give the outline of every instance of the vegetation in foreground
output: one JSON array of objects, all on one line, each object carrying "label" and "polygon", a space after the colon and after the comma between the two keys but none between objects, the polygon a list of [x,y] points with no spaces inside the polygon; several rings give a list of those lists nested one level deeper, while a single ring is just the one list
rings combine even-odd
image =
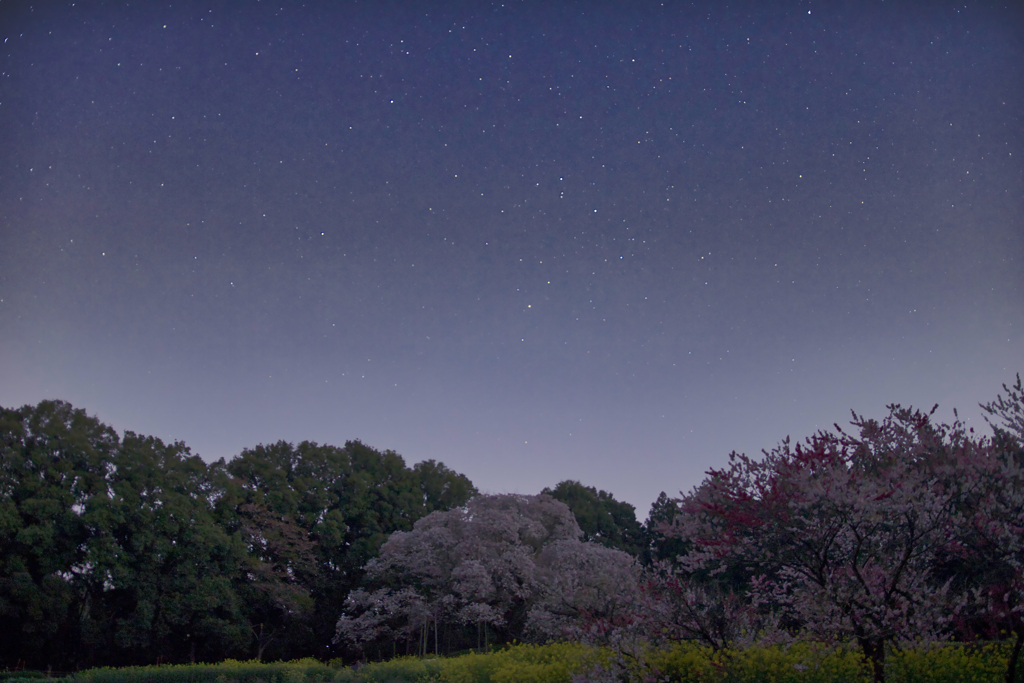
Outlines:
[{"label": "vegetation in foreground", "polygon": [[[61,680],[73,683],[597,683],[659,681],[685,683],[750,683],[768,681],[775,683],[866,683],[872,680],[871,666],[856,648],[827,646],[813,643],[752,647],[716,651],[705,645],[684,642],[660,649],[640,649],[627,659],[609,648],[596,648],[575,642],[544,645],[513,645],[487,653],[471,653],[449,657],[401,657],[355,668],[323,664],[312,659],[273,663],[228,661],[210,665],[166,665],[141,667],[88,669]],[[893,683],[982,683],[1001,680],[1010,653],[1008,644],[957,645],[943,644],[896,651],[890,655],[889,680]],[[0,672],[1,683],[44,683],[52,679],[39,672]]]}]

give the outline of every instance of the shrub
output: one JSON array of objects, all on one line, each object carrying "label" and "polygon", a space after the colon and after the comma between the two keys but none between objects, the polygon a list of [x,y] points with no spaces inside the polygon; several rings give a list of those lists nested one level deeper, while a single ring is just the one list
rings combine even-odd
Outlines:
[{"label": "shrub", "polygon": [[85,670],[73,676],[73,683],[337,683],[354,680],[351,670],[336,669],[312,659],[304,659],[291,662],[265,663],[257,661],[241,662],[233,660],[227,660],[219,664],[171,665],[118,668],[101,668]]},{"label": "shrub", "polygon": [[369,664],[359,670],[357,680],[369,683],[425,683],[437,681],[444,666],[444,660],[437,658],[423,659],[416,657],[401,657],[386,661]]},{"label": "shrub", "polygon": [[713,658],[712,649],[708,646],[691,642],[681,642],[666,648],[650,651],[646,656],[646,664],[657,674],[680,683],[691,683],[721,680],[722,672],[719,658]]},{"label": "shrub", "polygon": [[[995,643],[980,645],[966,645],[954,643],[948,643],[906,649],[892,654],[887,665],[887,679],[896,683],[964,683],[999,682],[1004,680],[1010,649],[1009,644]],[[1023,680],[1018,675],[1017,680]]]},{"label": "shrub", "polygon": [[446,683],[569,683],[573,674],[583,668],[586,663],[595,657],[595,650],[578,643],[557,643],[545,645],[521,645],[486,654],[472,654],[448,660],[440,680]]},{"label": "shrub", "polygon": [[[770,646],[758,645],[714,652],[709,647],[693,642],[680,642],[664,648],[651,648],[640,651],[637,657],[617,657],[611,649],[590,647],[579,643],[557,643],[545,645],[519,645],[485,654],[473,653],[451,658],[404,657],[366,665],[357,672],[334,661],[331,666],[312,660],[270,663],[226,661],[215,665],[175,665],[86,670],[64,680],[70,683],[553,683],[654,680],[681,683],[869,683],[872,679],[871,668],[858,648],[805,642]],[[1011,648],[1009,642],[975,645],[947,644],[914,647],[886,654],[886,681],[890,683],[995,683],[1002,681]],[[2,672],[0,683],[57,683],[38,672]]]},{"label": "shrub", "polygon": [[726,667],[725,682],[769,681],[776,683],[832,683],[836,681],[862,681],[866,683],[872,680],[872,670],[860,651],[844,647],[827,646],[815,643],[796,643],[788,646],[754,646],[730,652]]}]

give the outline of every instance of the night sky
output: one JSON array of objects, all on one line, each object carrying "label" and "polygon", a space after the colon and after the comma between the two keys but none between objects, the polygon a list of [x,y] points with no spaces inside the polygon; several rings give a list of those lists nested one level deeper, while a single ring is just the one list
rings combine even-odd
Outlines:
[{"label": "night sky", "polygon": [[15,407],[49,398],[67,400],[117,428],[185,442],[206,460],[228,458],[260,443],[309,440],[340,445],[351,439],[401,453],[408,463],[439,459],[487,492],[535,493],[564,479],[577,479],[634,504],[642,520],[659,492],[687,492],[734,450],[751,453],[850,419],[850,410],[881,418],[889,402],[953,412],[987,431],[977,403],[993,399],[1024,365],[1024,5],[1005,3],[880,2],[690,3],[602,2],[335,2],[33,3],[0,1],[0,406]]}]

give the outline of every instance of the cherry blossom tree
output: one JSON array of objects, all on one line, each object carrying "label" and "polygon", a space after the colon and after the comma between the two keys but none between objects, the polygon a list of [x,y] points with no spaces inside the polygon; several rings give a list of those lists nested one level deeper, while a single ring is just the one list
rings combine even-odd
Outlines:
[{"label": "cherry blossom tree", "polygon": [[[432,513],[414,523],[413,531],[393,533],[381,548],[380,555],[364,566],[370,583],[379,587],[373,591],[355,591],[350,597],[338,622],[336,640],[359,646],[373,641],[382,634],[408,640],[414,633],[425,633],[430,623],[475,624],[503,631],[508,637],[521,636],[528,611],[528,603],[538,589],[534,558],[545,545],[560,540],[579,538],[580,530],[567,506],[547,496],[500,495],[474,497],[461,509]],[[426,650],[425,639],[421,637],[421,652]],[[389,631],[379,631],[385,623]],[[435,629],[435,650],[438,639]]]},{"label": "cherry blossom tree", "polygon": [[854,638],[871,663],[875,681],[884,681],[885,646],[890,642],[942,635],[955,605],[947,585],[936,585],[933,572],[937,557],[948,545],[958,524],[963,524],[955,503],[979,482],[973,477],[960,476],[978,456],[978,446],[959,423],[951,427],[934,424],[928,414],[891,405],[888,417],[880,422],[853,415],[859,434],[821,432],[794,448],[786,441],[759,460],[733,453],[727,469],[710,471],[708,480],[679,502],[681,513],[665,532],[690,540],[694,547],[681,563],[687,570],[717,573],[739,565],[755,570],[750,591],[755,603],[777,604],[818,638]]},{"label": "cherry blossom tree", "polygon": [[[358,588],[350,594],[345,602],[346,612],[338,621],[335,641],[344,641],[361,650],[367,645],[376,641],[388,641],[393,645],[398,641],[409,640],[414,633],[424,628],[429,622],[429,611],[422,596],[413,589],[408,587],[397,589],[385,588],[370,592]],[[420,653],[425,653],[425,643],[421,643]]]},{"label": "cherry blossom tree", "polygon": [[582,630],[597,622],[614,622],[634,612],[640,596],[641,569],[634,557],[627,552],[607,547],[595,542],[581,542],[575,539],[566,539],[551,544],[543,549],[536,561],[540,589],[529,614],[527,626],[529,632],[535,639],[560,638],[578,639]]},{"label": "cherry blossom tree", "polygon": [[648,572],[643,587],[645,631],[663,641],[694,640],[709,646],[714,652],[739,645],[750,644],[756,639],[786,639],[777,626],[777,615],[769,612],[762,614],[741,595],[722,582],[698,579],[671,563],[663,561],[653,566]]},{"label": "cherry blossom tree", "polygon": [[621,596],[636,588],[635,560],[626,553],[579,540],[581,532],[568,506],[544,494],[537,496],[507,495],[477,496],[460,509],[433,513],[416,522],[411,532],[395,532],[382,546],[380,555],[365,566],[373,590],[361,589],[350,594],[337,625],[336,640],[361,648],[381,639],[412,641],[419,634],[419,652],[426,652],[431,627],[435,651],[439,650],[439,626],[476,627],[485,634],[491,629],[504,639],[541,639],[562,635],[574,621],[593,614],[611,613],[630,598]]},{"label": "cherry blossom tree", "polygon": [[1015,672],[1024,642],[1024,446],[1006,432],[996,436],[988,461],[979,463],[973,474],[981,485],[979,494],[968,500],[968,522],[961,535],[962,545],[959,549],[981,569],[975,577],[974,606],[999,631],[1008,631],[1014,635],[1015,642],[1008,663],[1005,680],[1009,683],[1015,681]]},{"label": "cherry blossom tree", "polygon": [[1024,644],[1024,386],[1018,373],[1014,386],[1002,385],[1008,396],[999,395],[995,401],[982,405],[995,432],[986,456],[976,459],[972,473],[979,483],[976,495],[966,500],[963,507],[969,519],[963,531],[961,550],[981,568],[981,585],[976,587],[975,594],[985,615],[998,627],[1014,634],[1015,640],[1005,676],[1007,682],[1012,683]]},{"label": "cherry blossom tree", "polygon": [[997,435],[1002,434],[1012,435],[1019,442],[1024,443],[1024,385],[1019,374],[1016,374],[1016,382],[1013,386],[1003,385],[1003,389],[1007,392],[1007,396],[998,395],[994,401],[980,405],[987,414],[985,419],[991,424]]}]

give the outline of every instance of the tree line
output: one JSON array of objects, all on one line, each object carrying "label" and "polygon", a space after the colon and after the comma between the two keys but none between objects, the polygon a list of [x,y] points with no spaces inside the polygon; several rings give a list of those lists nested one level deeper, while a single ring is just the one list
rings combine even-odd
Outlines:
[{"label": "tree line", "polygon": [[223,660],[228,657],[278,659],[312,655],[327,658],[344,597],[361,582],[362,569],[393,531],[411,529],[413,522],[435,510],[462,505],[477,492],[467,478],[431,460],[408,467],[396,452],[375,450],[355,440],[338,447],[306,442],[295,445],[284,442],[248,449],[230,461],[205,462],[183,445],[129,432],[121,436],[95,418],[58,400],[18,409],[0,409],[0,607],[0,667],[70,670],[87,666]]},{"label": "tree line", "polygon": [[686,495],[659,497],[642,525],[632,506],[576,481],[565,481],[536,495],[480,495],[467,478],[432,460],[408,467],[398,454],[351,441],[340,447],[281,442],[246,450],[231,461],[206,464],[184,445],[113,430],[64,402],[50,401],[0,413],[3,447],[0,471],[0,621],[13,626],[0,642],[0,666],[57,668],[250,658],[384,659],[397,654],[443,654],[515,641],[583,640],[613,648],[610,677],[636,670],[646,648],[681,640],[698,640],[717,652],[755,641],[819,640],[855,644],[883,682],[886,652],[914,641],[1008,639],[1013,645],[1005,680],[1012,681],[1024,638],[1024,390],[1020,378],[984,408],[994,430],[988,435],[934,421],[934,414],[893,406],[882,421],[854,416],[851,430],[822,431],[799,443],[787,441],[755,458],[737,454]]},{"label": "tree line", "polygon": [[[433,460],[408,466],[399,454],[350,440],[342,447],[303,442],[296,445],[284,442],[247,449],[231,460],[206,463],[185,445],[125,431],[124,435],[64,401],[44,401],[16,409],[0,408],[0,546],[0,668],[36,668],[67,671],[87,667],[218,661],[226,658],[275,660],[314,656],[324,660],[352,653],[344,644],[331,643],[347,596],[364,584],[367,565],[394,531],[412,531],[414,522],[434,512],[461,508],[478,494],[470,479]],[[576,482],[564,482],[548,493],[572,500],[592,539],[639,553],[646,532],[629,505]]]},{"label": "tree line", "polygon": [[[581,640],[610,647],[617,657],[596,680],[629,680],[652,648],[686,640],[701,642],[715,653],[754,643],[829,642],[858,648],[877,682],[884,682],[887,652],[945,640],[1010,642],[1005,681],[1013,683],[1024,640],[1024,388],[1019,377],[1007,396],[982,406],[994,430],[984,437],[957,420],[951,426],[934,421],[934,414],[892,405],[882,421],[853,414],[852,429],[823,430],[797,444],[787,439],[758,459],[735,453],[690,493],[674,499],[659,497],[645,527],[656,532],[632,546],[628,525],[585,533],[576,520],[588,519],[585,506],[574,500],[575,482],[560,484],[562,497],[580,508],[579,518],[549,491],[538,496],[478,496],[458,510],[434,512],[390,537],[366,567],[367,586],[350,593],[338,622],[336,640],[377,658],[405,652],[447,651],[451,637],[473,626],[507,641]],[[662,672],[650,670],[643,680],[662,680]]]}]

